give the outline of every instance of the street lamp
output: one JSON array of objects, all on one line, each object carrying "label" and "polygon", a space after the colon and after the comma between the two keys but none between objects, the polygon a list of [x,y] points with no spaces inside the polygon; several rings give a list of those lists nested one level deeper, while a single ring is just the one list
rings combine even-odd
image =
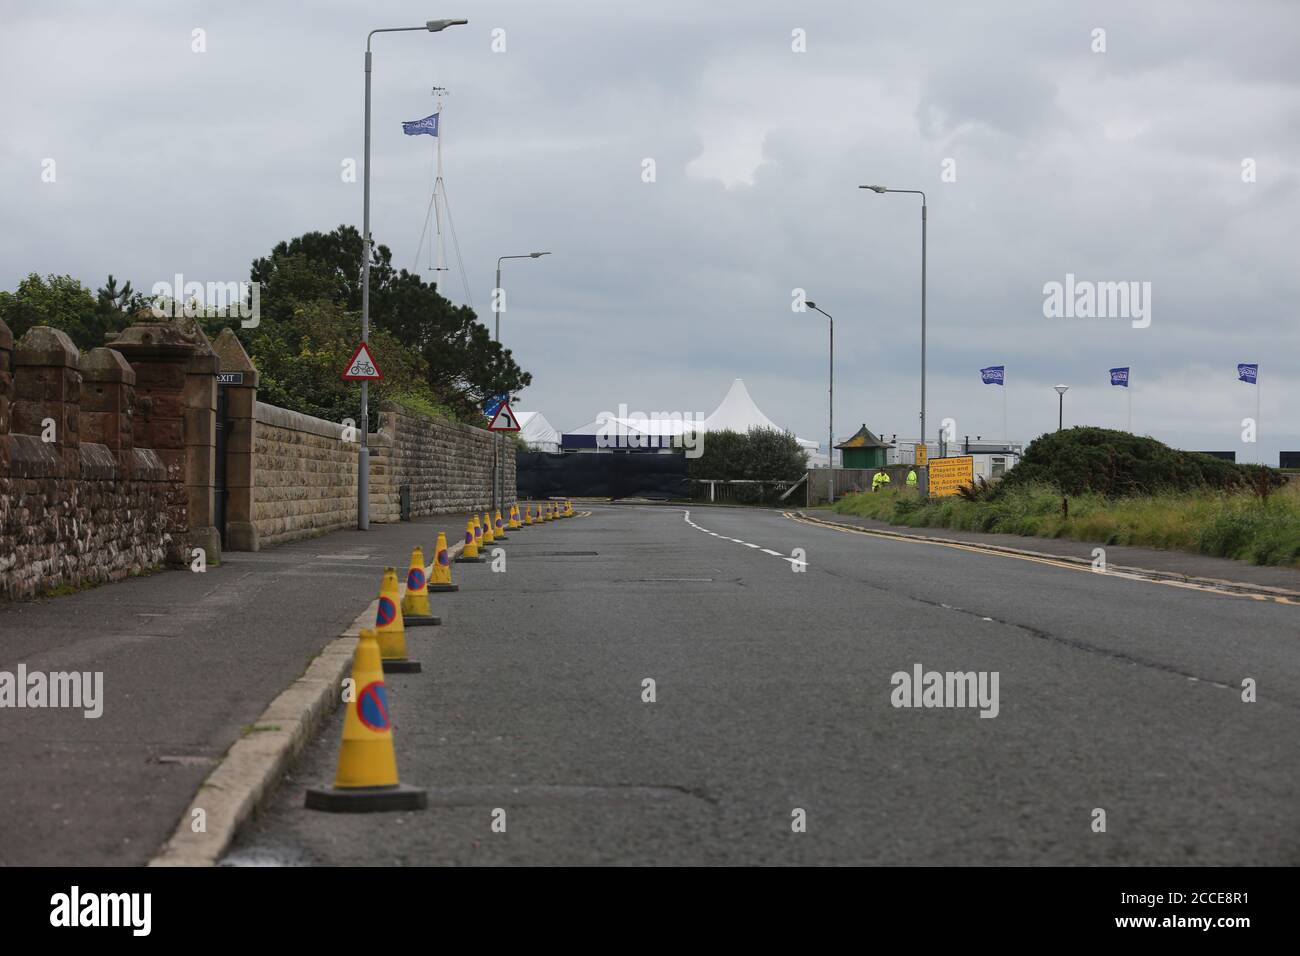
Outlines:
[{"label": "street lamp", "polygon": [[1059,397],[1058,420],[1058,431],[1063,429],[1063,399],[1064,395],[1070,386],[1062,384],[1053,386]]},{"label": "street lamp", "polygon": [[[370,195],[371,91],[372,63],[371,40],[376,33],[421,31],[440,32],[449,26],[468,24],[466,19],[427,20],[423,26],[375,29],[368,34],[365,56],[365,119],[363,179],[363,277],[362,300],[362,342],[367,344],[369,332],[369,284],[371,259],[370,210]],[[368,492],[369,488],[369,461],[367,441],[368,421],[368,381],[363,379],[361,386],[360,440],[358,458],[358,530],[369,530]]]},{"label": "street lamp", "polygon": [[920,413],[921,441],[923,445],[926,440],[926,291],[927,201],[925,193],[919,190],[893,189],[878,185],[865,185],[858,188],[867,189],[879,194],[892,193],[914,194],[920,195],[922,200],[921,211],[922,240],[921,259],[921,278],[922,282],[921,299],[921,398]]},{"label": "street lamp", "polygon": [[[525,254],[498,257],[494,294],[493,309],[495,314],[494,325],[494,340],[500,343],[499,330],[501,313],[505,306],[501,281],[501,264],[504,259],[536,259],[552,253],[548,251],[538,251]],[[493,504],[493,514],[498,509],[504,492],[500,462],[500,435],[494,435],[494,455],[492,488]],[[502,486],[499,493],[498,486]]]},{"label": "street lamp", "polygon": [[833,503],[835,499],[833,457],[834,450],[833,435],[833,346],[834,342],[833,333],[833,317],[817,306],[814,302],[805,300],[806,306],[828,317],[830,330],[829,401],[828,439],[828,469],[829,479],[828,502]]}]

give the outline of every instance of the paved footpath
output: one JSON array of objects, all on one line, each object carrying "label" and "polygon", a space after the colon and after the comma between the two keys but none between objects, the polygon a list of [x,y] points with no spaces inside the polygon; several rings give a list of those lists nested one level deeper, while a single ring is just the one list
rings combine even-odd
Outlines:
[{"label": "paved footpath", "polygon": [[[419,544],[431,563],[438,530],[446,531],[450,545],[462,539],[468,515],[441,515],[401,524],[373,525],[369,532],[341,531],[256,553],[229,552],[222,564],[203,573],[167,571],[58,598],[0,606],[0,671],[15,672],[21,662],[29,671],[103,671],[103,716],[87,720],[79,710],[0,709],[0,865],[141,865],[149,860],[171,833],[203,780],[230,745],[251,727],[274,697],[300,676],[322,647],[338,636],[377,595],[384,566],[406,573],[412,547]],[[440,613],[439,595],[430,596],[435,614]]]}]

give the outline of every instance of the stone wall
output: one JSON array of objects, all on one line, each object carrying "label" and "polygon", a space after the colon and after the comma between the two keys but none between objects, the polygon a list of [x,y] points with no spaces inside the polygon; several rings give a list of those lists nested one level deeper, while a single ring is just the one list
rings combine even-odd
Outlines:
[{"label": "stone wall", "polygon": [[[342,425],[257,402],[253,443],[252,510],[259,548],[356,525],[357,443],[343,440]],[[370,519],[374,524],[400,521],[402,486],[410,485],[412,517],[487,510],[491,505],[492,433],[466,425],[437,421],[390,403],[380,411],[380,429],[367,437],[370,453]],[[515,501],[515,463],[513,442],[501,440],[506,505]]]},{"label": "stone wall", "polygon": [[[373,521],[399,521],[401,485],[410,484],[411,516],[488,510],[492,501],[493,433],[464,424],[439,422],[394,404],[385,403],[380,414],[380,431],[372,440],[371,508]],[[504,506],[516,501],[515,444],[504,435],[499,439],[501,463],[504,469]]]},{"label": "stone wall", "polygon": [[343,441],[343,426],[257,401],[255,408],[252,513],[259,547],[271,546],[345,527],[357,526],[357,443]]},{"label": "stone wall", "polygon": [[188,501],[183,460],[170,465],[152,448],[136,447],[137,370],[116,350],[101,348],[82,356],[63,332],[36,326],[14,343],[9,329],[0,321],[0,599],[29,598],[59,588],[111,582],[168,562],[179,563],[188,560]]}]

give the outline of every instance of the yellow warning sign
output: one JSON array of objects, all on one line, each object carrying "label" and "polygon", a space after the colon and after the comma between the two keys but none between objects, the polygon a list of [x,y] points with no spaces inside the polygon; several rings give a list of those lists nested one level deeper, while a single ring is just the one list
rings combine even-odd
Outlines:
[{"label": "yellow warning sign", "polygon": [[931,459],[928,465],[928,488],[930,497],[955,495],[959,487],[965,485],[973,485],[973,457],[968,456]]},{"label": "yellow warning sign", "polygon": [[915,447],[915,464],[918,466],[926,466],[928,459],[928,446],[923,442],[918,442]]}]

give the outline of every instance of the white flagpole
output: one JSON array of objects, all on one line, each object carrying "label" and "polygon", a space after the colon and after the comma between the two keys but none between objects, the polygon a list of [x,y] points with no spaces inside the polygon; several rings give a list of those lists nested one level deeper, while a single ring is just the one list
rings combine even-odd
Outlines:
[{"label": "white flagpole", "polygon": [[1260,446],[1260,410],[1261,406],[1260,389],[1260,380],[1259,367],[1257,364],[1256,377],[1256,383],[1257,409],[1255,424],[1255,437],[1257,452],[1257,464],[1262,464],[1262,450]]},{"label": "white flagpole", "polygon": [[1128,430],[1131,435],[1133,433],[1132,416],[1132,397],[1133,385],[1131,377],[1131,369],[1130,372],[1126,390],[1128,393]]},{"label": "white flagpole", "polygon": [[[442,153],[443,125],[441,114],[443,110],[443,88],[435,87],[434,92],[438,128],[436,137],[436,174],[433,197],[436,231],[436,272],[445,271],[445,251],[441,223],[442,211],[439,200],[439,191],[444,190]],[[439,277],[434,277],[440,286]]]},{"label": "white flagpole", "polygon": [[1003,378],[1003,426],[1004,424],[1003,436],[1004,444],[1009,448],[1011,443],[1008,428],[1007,405],[1008,401],[1007,396],[1007,380],[1006,371],[1004,367]]}]

